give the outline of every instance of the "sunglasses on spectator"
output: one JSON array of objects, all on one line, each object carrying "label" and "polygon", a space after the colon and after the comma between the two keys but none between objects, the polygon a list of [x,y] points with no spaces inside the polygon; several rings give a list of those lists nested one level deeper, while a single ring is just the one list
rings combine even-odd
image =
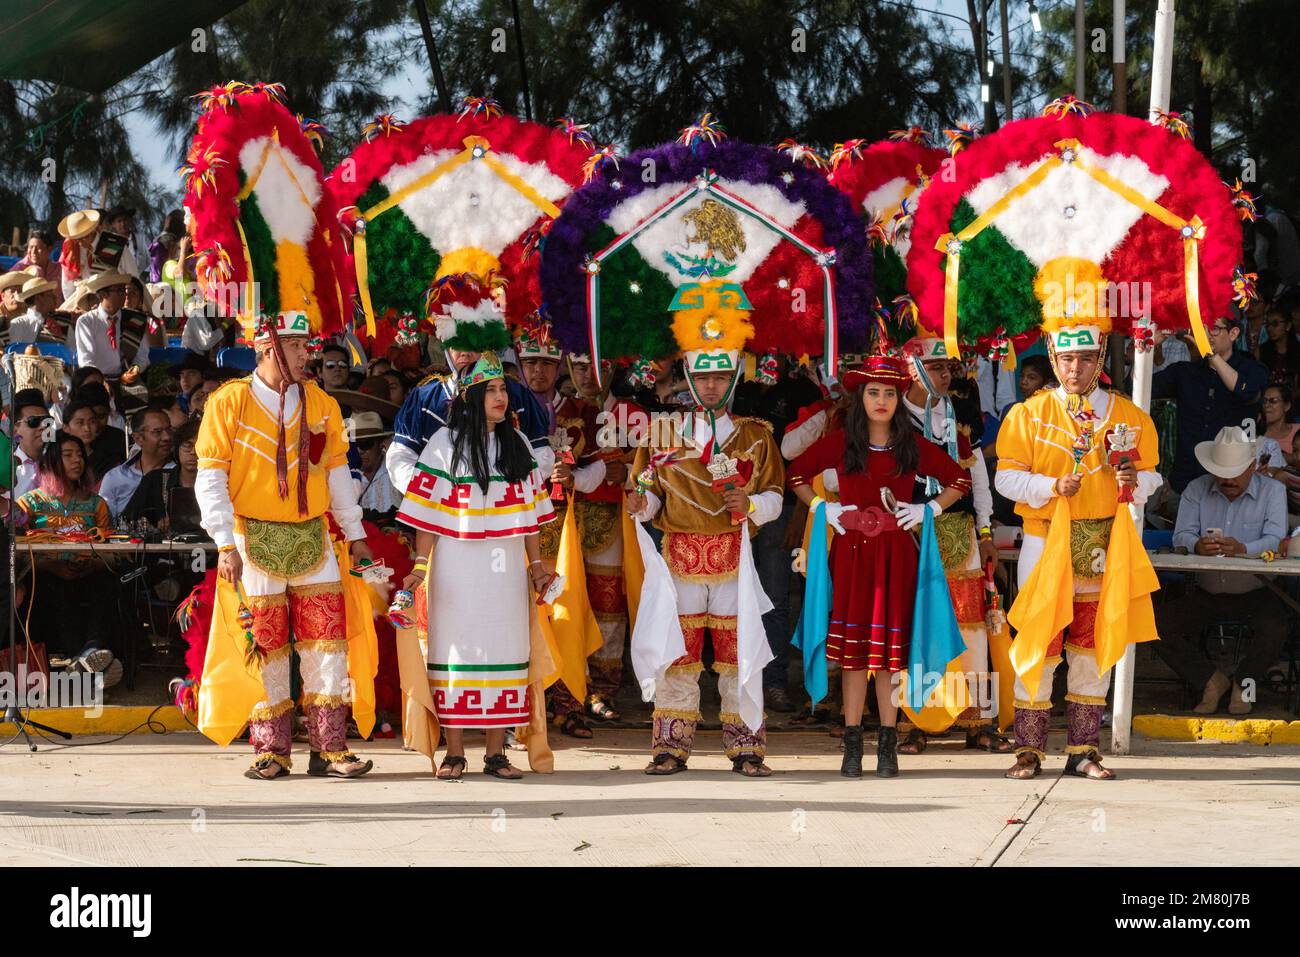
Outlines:
[{"label": "sunglasses on spectator", "polygon": [[379,443],[380,439],[376,438],[365,438],[356,440],[356,445],[359,451],[368,451],[375,447]]},{"label": "sunglasses on spectator", "polygon": [[37,416],[28,416],[19,421],[29,428],[37,428],[42,426],[46,423],[52,421],[49,417]]},{"label": "sunglasses on spectator", "polygon": [[341,368],[345,369],[349,367],[349,363],[342,360],[325,360],[323,363],[323,368],[328,369],[337,369]]}]

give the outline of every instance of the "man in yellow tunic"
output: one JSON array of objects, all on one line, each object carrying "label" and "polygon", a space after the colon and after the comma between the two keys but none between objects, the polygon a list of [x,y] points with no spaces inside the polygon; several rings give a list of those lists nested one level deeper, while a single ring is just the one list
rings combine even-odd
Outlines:
[{"label": "man in yellow tunic", "polygon": [[344,595],[339,566],[330,542],[325,513],[330,511],[349,543],[353,563],[372,558],[362,528],[361,511],[346,462],[348,444],[338,403],[313,382],[303,382],[310,323],[305,312],[282,313],[260,321],[254,341],[258,362],[254,375],[223,386],[208,399],[196,447],[199,463],[195,489],[204,527],[219,547],[218,575],[239,590],[241,622],[252,639],[247,656],[258,662],[265,696],[249,714],[249,735],[256,757],[247,777],[272,780],[290,772],[293,701],[290,694],[290,633],[300,659],[311,754],[309,775],[355,777],[372,769],[347,749],[346,728],[350,691]]},{"label": "man in yellow tunic", "polygon": [[1010,410],[997,437],[998,469],[994,485],[1024,519],[1024,537],[1018,566],[1019,593],[1008,618],[1017,631],[1010,655],[1016,671],[1014,724],[1017,761],[1006,776],[1029,779],[1039,774],[1047,743],[1053,675],[1064,654],[1068,669],[1066,773],[1093,779],[1114,778],[1098,761],[1101,719],[1110,682],[1110,669],[1128,644],[1156,638],[1150,599],[1156,579],[1129,515],[1120,506],[1122,489],[1139,505],[1159,486],[1157,434],[1151,418],[1128,399],[1099,385],[1110,321],[1096,302],[1081,295],[1053,313],[1049,298],[1044,300],[1044,328],[1060,387],[1040,392]]}]

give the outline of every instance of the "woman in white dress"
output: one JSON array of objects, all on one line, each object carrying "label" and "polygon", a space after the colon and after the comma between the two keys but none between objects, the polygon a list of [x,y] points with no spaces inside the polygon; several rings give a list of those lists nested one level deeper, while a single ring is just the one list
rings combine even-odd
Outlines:
[{"label": "woman in white dress", "polygon": [[503,753],[506,729],[529,724],[530,619],[536,608],[528,585],[541,592],[550,578],[541,562],[538,540],[539,525],[554,518],[548,490],[525,437],[507,421],[509,399],[501,363],[494,353],[485,353],[461,376],[445,429],[436,432],[423,450],[397,517],[416,531],[417,564],[404,586],[411,591],[428,576],[428,676],[438,722],[446,735],[447,753],[436,775],[443,780],[458,780],[465,770],[464,729],[484,729],[487,737],[485,773],[511,781],[522,776]]}]

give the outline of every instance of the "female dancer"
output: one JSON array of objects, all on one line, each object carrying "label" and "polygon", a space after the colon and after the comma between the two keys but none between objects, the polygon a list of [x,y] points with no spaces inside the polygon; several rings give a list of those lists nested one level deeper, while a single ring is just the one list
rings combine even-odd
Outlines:
[{"label": "female dancer", "polygon": [[522,776],[502,752],[507,728],[529,724],[528,682],[530,649],[530,619],[536,610],[528,587],[544,592],[550,577],[540,561],[538,527],[554,517],[548,488],[531,453],[528,439],[507,421],[509,399],[501,363],[493,353],[485,353],[461,375],[446,427],[434,435],[423,450],[397,518],[417,531],[417,562],[404,587],[412,591],[427,574],[428,612],[428,675],[439,724],[446,732],[447,754],[437,773],[438,779],[458,780],[465,770],[464,729],[486,729],[485,773],[511,781]]},{"label": "female dancer", "polygon": [[[870,671],[877,672],[876,697],[880,718],[877,776],[890,777],[898,775],[896,722],[899,702],[891,681],[880,680],[883,674],[895,674],[907,668],[918,565],[918,547],[910,530],[921,525],[927,506],[936,516],[971,490],[971,478],[940,447],[916,435],[900,398],[912,382],[902,358],[875,354],[861,368],[845,373],[844,386],[858,393],[846,414],[845,428],[826,435],[796,459],[789,468],[789,484],[800,499],[813,508],[818,504],[810,483],[821,472],[828,490],[838,489],[839,503],[826,503],[828,524],[838,533],[830,553],[832,603],[827,641],[827,659],[841,664],[845,723],[843,776],[860,778],[863,752],[862,720]],[[939,480],[943,490],[929,502],[922,502],[926,476]]]}]

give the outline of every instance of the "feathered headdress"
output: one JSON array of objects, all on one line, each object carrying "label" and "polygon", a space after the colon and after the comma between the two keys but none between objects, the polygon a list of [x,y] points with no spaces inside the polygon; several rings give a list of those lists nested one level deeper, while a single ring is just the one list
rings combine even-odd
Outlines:
[{"label": "feathered headdress", "polygon": [[[608,170],[575,193],[554,225],[542,253],[542,287],[555,330],[565,348],[601,359],[659,359],[685,352],[691,372],[739,372],[741,347],[760,354],[772,350],[835,356],[840,346],[862,348],[872,293],[871,264],[862,227],[847,199],[791,152],[727,140],[713,117],[707,116],[672,143],[633,153],[624,164],[634,175]],[[639,173],[653,168],[653,179]]]},{"label": "feathered headdress", "polygon": [[351,286],[344,267],[346,253],[337,231],[337,202],[328,184],[309,135],[285,104],[281,85],[230,83],[201,95],[206,111],[200,116],[183,173],[186,187],[185,204],[191,215],[198,281],[208,299],[241,317],[248,339],[266,334],[263,320],[276,322],[281,335],[331,334],[342,329],[350,313]]},{"label": "feathered headdress", "polygon": [[847,195],[868,224],[875,267],[876,294],[882,302],[888,303],[906,292],[906,256],[911,244],[910,234],[912,218],[929,178],[938,171],[946,158],[944,152],[913,140],[891,138],[845,154],[829,177],[830,183]]},{"label": "feathered headdress", "polygon": [[583,178],[583,165],[592,150],[590,137],[569,119],[559,129],[502,115],[500,105],[488,98],[467,98],[458,113],[434,115],[401,126],[398,132],[367,138],[331,175],[346,210],[344,221],[353,231],[353,264],[368,331],[374,335],[374,315],[432,315],[420,311],[431,286],[445,276],[473,275],[486,283],[493,276],[509,282],[505,318],[518,321],[539,306],[536,273],[538,262],[526,237],[540,235],[540,225],[558,215],[560,207]]},{"label": "feathered headdress", "polygon": [[1139,316],[1165,329],[1191,328],[1202,353],[1210,351],[1203,323],[1226,310],[1241,244],[1240,226],[1227,189],[1193,144],[1166,129],[1132,117],[1091,111],[1080,100],[1055,100],[1043,117],[1018,121],[978,140],[962,152],[953,177],[935,177],[914,220],[907,282],[926,326],[944,335],[951,355],[960,337],[994,348],[1007,339],[1042,329],[1052,334],[1054,349],[1096,349],[1108,330],[1127,332]]}]

